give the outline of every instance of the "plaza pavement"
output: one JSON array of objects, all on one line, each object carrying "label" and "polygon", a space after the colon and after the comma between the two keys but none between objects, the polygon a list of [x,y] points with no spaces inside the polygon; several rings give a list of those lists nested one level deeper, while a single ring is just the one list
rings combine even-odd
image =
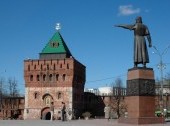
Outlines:
[{"label": "plaza pavement", "polygon": [[[45,120],[0,120],[0,126],[136,126],[138,125],[133,125],[123,124],[117,123],[117,120],[116,119],[112,119],[108,121],[105,119],[91,119],[89,120],[75,120],[67,121],[63,122],[59,120],[55,121]],[[144,125],[139,125],[142,126],[170,126],[170,122],[167,122],[163,124]]]}]

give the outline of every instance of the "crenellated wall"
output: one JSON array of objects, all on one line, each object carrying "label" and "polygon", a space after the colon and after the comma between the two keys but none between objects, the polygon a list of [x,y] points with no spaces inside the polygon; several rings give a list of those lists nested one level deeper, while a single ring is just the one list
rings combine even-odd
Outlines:
[{"label": "crenellated wall", "polygon": [[24,77],[27,83],[26,82],[26,87],[33,86],[38,87],[36,86],[40,87],[45,86],[43,87],[63,86],[72,86],[73,77],[74,73],[74,59],[70,58],[66,59],[60,60],[25,60],[24,63],[24,73],[25,73]]}]

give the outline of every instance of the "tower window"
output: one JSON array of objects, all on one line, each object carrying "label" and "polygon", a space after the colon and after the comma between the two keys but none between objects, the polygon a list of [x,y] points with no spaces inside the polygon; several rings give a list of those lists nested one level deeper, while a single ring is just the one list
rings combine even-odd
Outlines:
[{"label": "tower window", "polygon": [[62,68],[62,64],[60,64],[60,68]]},{"label": "tower window", "polygon": [[34,94],[34,99],[37,99],[38,97],[38,93],[36,91]]},{"label": "tower window", "polygon": [[51,47],[56,48],[60,45],[59,44],[58,42],[52,42],[50,43]]},{"label": "tower window", "polygon": [[66,77],[65,73],[64,75],[63,73],[63,81],[65,81]]},{"label": "tower window", "polygon": [[43,68],[42,63],[41,65],[41,71]]},{"label": "tower window", "polygon": [[52,74],[50,74],[49,77],[49,81],[52,81]]},{"label": "tower window", "polygon": [[69,69],[69,64],[67,64],[67,69]]},{"label": "tower window", "polygon": [[30,71],[30,65],[28,65],[28,71]]},{"label": "tower window", "polygon": [[36,69],[36,65],[34,65],[34,71]]},{"label": "tower window", "polygon": [[41,76],[37,75],[37,81],[40,81],[40,77]]},{"label": "tower window", "polygon": [[33,81],[33,75],[30,75],[30,81]]},{"label": "tower window", "polygon": [[57,74],[56,77],[56,81],[60,80],[59,79],[59,74]]},{"label": "tower window", "polygon": [[56,67],[54,63],[53,68],[55,71],[56,69]]},{"label": "tower window", "polygon": [[44,73],[43,77],[43,81],[46,81],[46,75]]},{"label": "tower window", "polygon": [[62,97],[62,95],[60,91],[57,95],[57,99],[61,99]]},{"label": "tower window", "polygon": [[49,70],[49,65],[47,63],[47,70]]}]

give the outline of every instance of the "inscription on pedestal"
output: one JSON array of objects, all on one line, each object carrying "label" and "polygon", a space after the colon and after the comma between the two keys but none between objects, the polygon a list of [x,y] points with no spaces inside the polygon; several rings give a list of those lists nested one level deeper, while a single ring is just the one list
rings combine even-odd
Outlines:
[{"label": "inscription on pedestal", "polygon": [[135,79],[133,80],[127,80],[127,96],[154,96],[155,94],[155,80],[145,79]]}]

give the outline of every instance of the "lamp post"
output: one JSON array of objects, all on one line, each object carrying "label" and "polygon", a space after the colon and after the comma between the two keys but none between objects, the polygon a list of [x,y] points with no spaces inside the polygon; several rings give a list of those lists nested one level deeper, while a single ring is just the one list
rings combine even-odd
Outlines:
[{"label": "lamp post", "polygon": [[166,97],[166,119],[168,116],[168,94],[169,96],[168,92],[165,93]]},{"label": "lamp post", "polygon": [[160,101],[162,105],[161,107],[162,113],[163,111],[163,106],[164,108],[163,104],[164,106],[163,101],[163,69],[167,68],[165,67],[167,66],[163,63],[162,58],[163,60],[163,54],[164,56],[170,47],[170,45],[166,48],[165,49],[161,54],[159,51],[156,47],[157,46],[153,46],[153,47],[156,51],[157,52],[153,52],[158,55],[160,59],[160,63],[158,65],[158,69],[160,69],[161,79],[161,92],[160,90],[161,96]]}]

